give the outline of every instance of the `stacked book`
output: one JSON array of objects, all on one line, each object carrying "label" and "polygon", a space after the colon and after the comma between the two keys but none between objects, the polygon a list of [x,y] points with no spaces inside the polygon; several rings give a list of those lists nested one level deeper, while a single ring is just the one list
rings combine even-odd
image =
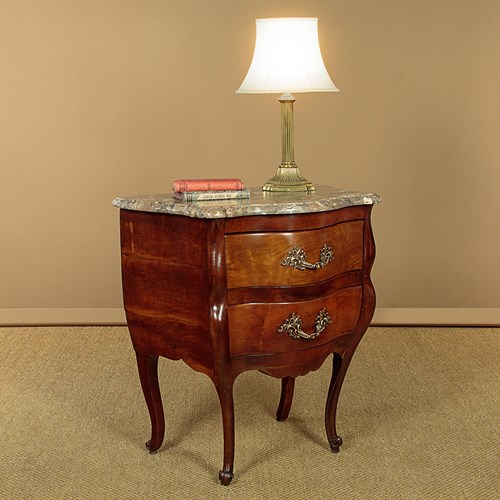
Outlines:
[{"label": "stacked book", "polygon": [[174,180],[173,187],[173,197],[178,200],[185,201],[201,201],[220,200],[243,199],[250,197],[250,190],[244,187],[241,179],[180,179]]}]

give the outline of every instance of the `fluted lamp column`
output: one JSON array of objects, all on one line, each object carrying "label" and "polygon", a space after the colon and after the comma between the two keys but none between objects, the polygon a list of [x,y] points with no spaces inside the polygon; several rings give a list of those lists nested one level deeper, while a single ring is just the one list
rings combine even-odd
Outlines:
[{"label": "fluted lamp column", "polygon": [[256,19],[256,43],[253,58],[247,74],[237,93],[277,93],[282,94],[279,100],[281,107],[282,160],[275,175],[264,184],[263,190],[272,192],[279,191],[314,191],[314,185],[303,177],[294,159],[294,136],[293,105],[295,99],[292,93],[311,92],[338,92],[325,67],[321,54],[318,37],[317,18],[270,18],[272,19]]}]

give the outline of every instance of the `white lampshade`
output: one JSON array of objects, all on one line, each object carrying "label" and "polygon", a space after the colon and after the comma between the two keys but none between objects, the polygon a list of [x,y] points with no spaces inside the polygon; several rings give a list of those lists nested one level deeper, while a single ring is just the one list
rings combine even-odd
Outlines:
[{"label": "white lampshade", "polygon": [[271,19],[256,19],[256,44],[252,62],[246,76],[237,93],[276,93],[325,92],[338,92],[326,69],[321,54],[318,37],[318,18],[271,18]]}]

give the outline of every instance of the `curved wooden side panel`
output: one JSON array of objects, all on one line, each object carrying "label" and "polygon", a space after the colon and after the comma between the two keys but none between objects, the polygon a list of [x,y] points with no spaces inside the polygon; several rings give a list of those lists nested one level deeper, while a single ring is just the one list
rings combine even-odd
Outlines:
[{"label": "curved wooden side panel", "polygon": [[134,211],[121,209],[120,212],[121,242],[122,255],[137,256],[144,258],[163,259],[174,265],[185,265],[187,258],[190,266],[197,267],[202,269],[206,268],[205,238],[203,236],[206,232],[206,221],[202,219],[188,218],[183,216],[166,214]]},{"label": "curved wooden side panel", "polygon": [[126,312],[152,318],[164,318],[206,329],[207,315],[198,313],[207,308],[208,293],[206,289],[207,273],[200,269],[186,265],[174,264],[165,260],[155,259],[147,259],[122,255],[123,295]]},{"label": "curved wooden side panel", "polygon": [[365,213],[364,234],[363,233],[364,245],[363,286],[363,296],[360,316],[355,331],[357,341],[354,345],[354,350],[369,326],[375,310],[376,304],[376,296],[374,287],[371,278],[371,271],[375,259],[376,251],[374,238],[370,218],[372,206],[369,206]]},{"label": "curved wooden side panel", "polygon": [[172,360],[182,360],[192,368],[213,378],[213,365],[211,355],[211,346],[207,330],[201,331],[198,327],[177,322],[164,317],[157,318],[138,315],[132,312],[126,312],[127,322],[134,350],[138,353],[151,356],[159,355]]},{"label": "curved wooden side panel", "polygon": [[207,222],[199,219],[168,215],[121,210],[122,273],[123,297],[129,331],[136,352],[148,356],[159,355],[175,360],[182,359],[192,368],[213,377],[213,365],[211,359],[211,346],[208,330],[207,254],[206,250]]}]

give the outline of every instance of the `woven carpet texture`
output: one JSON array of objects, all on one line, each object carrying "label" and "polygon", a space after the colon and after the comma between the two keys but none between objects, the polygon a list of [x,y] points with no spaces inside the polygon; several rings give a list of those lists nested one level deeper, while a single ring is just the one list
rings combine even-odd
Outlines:
[{"label": "woven carpet texture", "polygon": [[217,473],[222,464],[222,440],[221,417],[216,392],[209,378],[188,368],[182,361],[159,360],[159,373],[166,418],[166,440],[157,454],[151,456],[143,446],[150,434],[149,418],[140,387],[133,350],[125,327],[0,328],[0,499],[347,499],[500,499],[499,463],[499,378],[500,330],[492,328],[369,328],[350,365],[340,398],[337,425],[344,442],[339,454],[330,453],[324,429],[324,408],[331,370],[330,359],[317,371],[297,379],[293,405],[287,422],[277,422],[274,417],[279,399],[280,381],[256,372],[244,372],[235,382],[236,452],[234,480],[229,487],[219,486]]}]

